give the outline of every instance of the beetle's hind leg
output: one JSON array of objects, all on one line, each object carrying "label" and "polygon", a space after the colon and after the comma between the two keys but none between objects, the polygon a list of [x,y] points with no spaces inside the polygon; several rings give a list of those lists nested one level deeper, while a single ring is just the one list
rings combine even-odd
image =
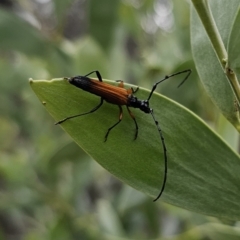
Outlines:
[{"label": "beetle's hind leg", "polygon": [[91,110],[87,112],[71,116],[65,118],[55,123],[55,125],[61,124],[62,123],[70,119],[78,117],[85,115],[87,115],[94,112],[100,108],[102,106],[103,102],[103,98],[101,98],[100,101],[100,103],[95,107]]},{"label": "beetle's hind leg", "polygon": [[135,135],[134,140],[136,140],[138,135],[138,125],[134,115],[133,114],[130,110],[128,106],[127,105],[127,109],[129,113],[129,114],[134,121],[135,125]]},{"label": "beetle's hind leg", "polygon": [[122,119],[123,113],[122,107],[119,105],[118,106],[120,110],[119,115],[119,119],[117,123],[116,123],[107,130],[107,133],[106,133],[104,142],[106,142],[109,134],[111,130],[115,127],[120,123]]},{"label": "beetle's hind leg", "polygon": [[[139,87],[138,87],[135,89],[133,89],[132,87],[129,89],[127,89],[128,94],[132,94],[136,93],[139,89]],[[124,88],[124,81],[122,80],[116,80],[116,82],[120,82],[119,83],[118,87]]]}]

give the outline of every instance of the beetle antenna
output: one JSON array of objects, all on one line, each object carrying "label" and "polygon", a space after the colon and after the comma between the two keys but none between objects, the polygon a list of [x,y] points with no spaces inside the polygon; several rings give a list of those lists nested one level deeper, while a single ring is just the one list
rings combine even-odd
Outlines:
[{"label": "beetle antenna", "polygon": [[150,109],[150,112],[152,116],[159,133],[162,144],[163,149],[164,153],[164,174],[162,186],[161,190],[157,197],[153,200],[154,202],[158,200],[161,196],[165,188],[166,183],[167,179],[167,171],[168,167],[167,156],[167,151],[164,139],[162,132],[162,131],[159,124],[154,115],[153,110],[154,109]]},{"label": "beetle antenna", "polygon": [[[159,124],[154,115],[153,110],[154,109],[150,109],[150,112],[157,128],[159,133],[163,149],[164,155],[164,173],[162,186],[160,192],[157,197],[153,200],[154,202],[158,200],[160,198],[164,191],[166,184],[167,178],[168,166],[167,151],[164,138]],[[165,76],[166,77],[159,81],[154,84],[147,100],[148,101],[149,101],[153,93],[156,89],[158,85],[159,84],[164,81],[170,78],[180,74],[187,73],[187,74],[183,80],[178,86],[179,87],[187,80],[192,71],[190,70],[192,69],[189,69],[182,71],[169,75]]]},{"label": "beetle antenna", "polygon": [[159,81],[154,84],[148,98],[148,102],[149,101],[153,93],[157,87],[158,85],[159,84],[164,81],[170,78],[183,73],[187,73],[186,77],[184,79],[178,86],[179,87],[187,80],[192,71],[190,70],[192,69],[186,69],[188,70],[181,71],[170,75],[166,75],[163,79]]}]

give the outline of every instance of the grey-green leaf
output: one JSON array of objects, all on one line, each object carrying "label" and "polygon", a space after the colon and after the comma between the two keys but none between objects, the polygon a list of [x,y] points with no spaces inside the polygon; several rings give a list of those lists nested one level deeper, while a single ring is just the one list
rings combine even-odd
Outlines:
[{"label": "grey-green leaf", "polygon": [[240,78],[240,2],[239,5],[238,10],[232,27],[230,36],[228,44],[228,64],[231,69],[235,72],[239,80]]},{"label": "grey-green leaf", "polygon": [[[236,112],[235,97],[233,92],[227,79],[221,64],[220,61],[223,61],[223,59],[218,59],[214,51],[210,41],[202,24],[194,8],[192,6],[191,11],[191,42],[193,54],[194,59],[198,73],[203,84],[208,94],[214,103],[221,111],[226,118],[234,125],[236,129],[239,129],[239,122],[238,113]],[[239,4],[239,0],[232,0],[231,2],[222,0],[213,1],[209,1],[213,16],[223,41],[226,47],[228,40],[232,24],[238,8]]]},{"label": "grey-green leaf", "polygon": [[[198,117],[180,105],[158,94],[153,94],[150,104],[162,129],[166,144],[169,164],[168,179],[165,192],[160,200],[191,210],[204,214],[232,219],[240,219],[240,206],[239,202],[240,196],[240,160],[238,155]],[[103,141],[106,130],[118,120],[119,108],[113,104],[104,103],[102,107],[94,113],[64,122],[61,126],[89,155],[110,172],[125,183],[153,197],[157,196],[160,190],[163,178],[164,161],[162,146],[157,129],[150,115],[144,113],[136,109],[132,109],[139,126],[139,137],[133,141],[135,129],[133,122],[125,109],[122,123],[112,130],[107,141]],[[56,121],[71,115],[87,112],[99,103],[100,99],[96,96],[70,85],[67,81],[57,79],[50,81],[30,81],[33,90],[46,108]],[[146,100],[150,92],[141,88],[135,96]]]}]

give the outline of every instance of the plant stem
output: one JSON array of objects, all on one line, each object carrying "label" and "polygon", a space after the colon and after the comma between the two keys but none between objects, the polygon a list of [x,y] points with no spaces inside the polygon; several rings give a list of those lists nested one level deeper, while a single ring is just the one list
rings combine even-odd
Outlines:
[{"label": "plant stem", "polygon": [[192,2],[198,14],[205,29],[210,40],[214,50],[225,72],[230,85],[234,93],[237,100],[239,107],[240,105],[240,88],[239,83],[235,74],[232,69],[229,69],[228,65],[227,67],[227,62],[228,56],[225,47],[218,30],[210,9],[209,5],[208,0],[192,0]]}]

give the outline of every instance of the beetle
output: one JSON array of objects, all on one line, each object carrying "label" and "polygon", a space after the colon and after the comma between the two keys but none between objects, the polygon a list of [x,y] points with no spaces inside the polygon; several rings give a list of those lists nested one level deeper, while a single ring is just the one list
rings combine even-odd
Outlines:
[{"label": "beetle", "polygon": [[[159,133],[163,149],[164,159],[164,174],[162,186],[160,191],[158,195],[153,201],[157,201],[161,196],[165,188],[166,183],[167,179],[167,166],[168,161],[167,156],[167,150],[164,138],[159,124],[155,117],[153,109],[150,107],[149,102],[154,92],[159,84],[174,76],[186,73],[186,75],[182,82],[177,86],[180,87],[187,79],[191,73],[191,69],[187,69],[170,75],[167,75],[162,79],[154,84],[148,97],[146,100],[139,100],[134,94],[139,90],[138,86],[136,89],[131,88],[127,89],[124,88],[124,83],[122,80],[118,80],[119,84],[116,86],[103,82],[102,77],[99,71],[93,71],[84,76],[78,76],[67,78],[65,78],[69,83],[83,90],[96,95],[100,97],[100,103],[88,112],[82,113],[67,117],[55,123],[55,125],[60,124],[70,119],[78,117],[92,113],[98,110],[103,104],[104,100],[109,103],[119,106],[119,118],[117,122],[108,129],[105,135],[104,141],[106,142],[109,134],[111,130],[115,127],[122,121],[123,113],[122,106],[126,106],[129,114],[133,120],[135,124],[135,135],[134,139],[137,139],[138,133],[138,125],[136,120],[133,114],[129,108],[136,108],[147,114],[151,114],[151,115]],[[87,76],[92,75],[94,72],[99,80],[92,79]]]}]

